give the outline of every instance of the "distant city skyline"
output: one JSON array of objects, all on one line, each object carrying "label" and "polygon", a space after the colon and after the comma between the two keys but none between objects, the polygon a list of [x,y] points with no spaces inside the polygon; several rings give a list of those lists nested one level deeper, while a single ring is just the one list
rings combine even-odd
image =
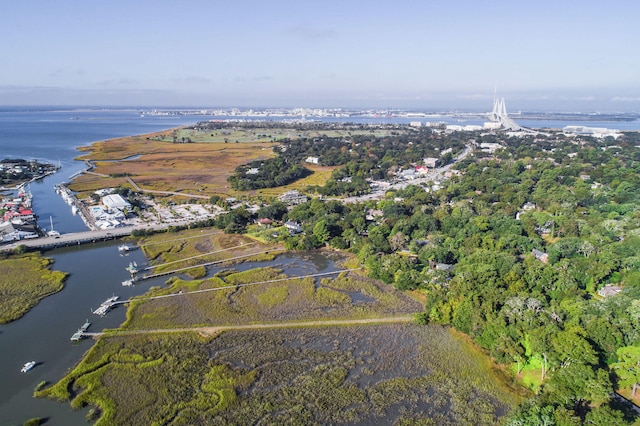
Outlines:
[{"label": "distant city skyline", "polygon": [[536,2],[460,0],[444,2],[399,0],[392,3],[380,0],[337,2],[252,1],[232,2],[152,0],[93,2],[79,0],[35,1],[3,3],[0,52],[5,59],[0,71],[0,105],[206,106],[319,107],[353,107],[491,110],[495,87],[510,111],[525,110],[568,111],[640,111],[640,54],[640,32],[635,29],[640,4],[631,1],[541,0]]}]

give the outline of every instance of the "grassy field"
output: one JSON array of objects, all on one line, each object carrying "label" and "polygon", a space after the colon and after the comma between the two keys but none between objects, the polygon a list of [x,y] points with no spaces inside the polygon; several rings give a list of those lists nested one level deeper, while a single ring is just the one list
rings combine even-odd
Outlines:
[{"label": "grassy field", "polygon": [[518,402],[518,397],[505,390],[485,363],[478,361],[479,354],[472,351],[442,327],[406,324],[226,332],[208,340],[193,333],[116,336],[100,340],[77,367],[53,387],[36,392],[37,395],[71,401],[72,406],[80,407],[86,404],[100,407],[102,416],[97,425],[135,424],[194,425],[306,424],[351,424],[493,425]]},{"label": "grassy field", "polygon": [[0,323],[6,323],[18,319],[45,297],[63,289],[66,273],[50,270],[53,261],[38,254],[14,255],[0,260],[0,296]]},{"label": "grassy field", "polygon": [[[143,190],[167,191],[209,196],[216,195],[227,197],[256,196],[266,199],[274,198],[290,190],[302,190],[310,186],[323,186],[330,177],[335,167],[327,167],[309,164],[304,165],[313,172],[310,176],[283,187],[262,189],[253,191],[237,191],[228,186],[227,177],[234,172],[236,167],[256,159],[269,158],[274,155],[272,149],[278,139],[286,138],[330,136],[346,136],[356,134],[373,134],[369,131],[346,131],[334,130],[323,132],[296,132],[289,129],[273,129],[269,132],[262,129],[233,129],[204,132],[185,128],[179,128],[160,132],[113,139],[94,143],[79,150],[86,153],[77,158],[83,160],[92,160],[96,167],[88,174],[83,174],[75,178],[69,186],[74,191],[82,198],[99,189],[113,187],[131,187],[125,176],[131,177]],[[386,130],[377,130],[373,135],[384,136],[390,133]],[[192,143],[174,143],[174,138],[178,141],[190,139]],[[185,199],[166,196],[179,202]]]},{"label": "grassy field", "polygon": [[[154,273],[162,273],[193,265],[198,265],[207,262],[220,261],[234,257],[247,256],[244,260],[271,260],[274,255],[265,252],[277,252],[283,250],[278,244],[258,244],[254,240],[238,234],[225,234],[222,230],[206,229],[194,229],[168,234],[158,234],[141,239],[138,243],[144,252],[146,258],[150,259],[154,265],[165,265],[154,268]],[[190,258],[194,259],[182,261]]]},{"label": "grassy field", "polygon": [[229,187],[226,179],[240,165],[259,158],[269,158],[273,156],[272,144],[259,142],[233,143],[216,142],[198,143],[175,143],[158,140],[172,133],[168,131],[159,133],[120,138],[95,143],[80,149],[88,153],[78,158],[94,160],[96,167],[93,172],[107,177],[91,174],[80,175],[69,185],[70,189],[85,195],[100,188],[123,186],[131,187],[123,177],[128,174],[141,188],[150,190],[182,192],[203,195],[230,195],[234,193]]},{"label": "grassy field", "polygon": [[[181,296],[133,302],[128,312],[128,318],[121,328],[128,329],[161,329],[197,326],[236,325],[261,322],[272,323],[301,320],[377,318],[387,316],[412,314],[420,311],[423,306],[412,298],[378,282],[356,275],[341,275],[333,279],[325,278],[317,287],[313,278],[290,279],[257,285],[253,284],[288,278],[278,270],[271,268],[260,268],[242,272],[237,272],[202,280],[190,280],[172,279],[168,287],[154,289],[150,295],[157,296],[182,292]],[[213,289],[207,292],[189,294],[195,290]],[[354,303],[352,297],[366,300],[366,302]],[[247,283],[253,286],[235,287]]]},{"label": "grassy field", "polygon": [[236,142],[240,143],[251,142],[276,142],[285,139],[317,138],[322,137],[348,137],[356,135],[368,135],[374,137],[380,137],[389,136],[392,131],[385,129],[365,129],[337,130],[332,129],[320,130],[301,130],[288,128],[283,125],[282,128],[264,129],[257,128],[251,129],[250,128],[244,129],[240,127],[234,128],[207,130],[198,130],[190,128],[180,128],[175,130],[175,132],[166,133],[156,138],[160,140],[172,142],[174,135],[178,140],[189,139],[193,142],[204,143],[209,143]]},{"label": "grassy field", "polygon": [[[392,287],[355,273],[343,274],[321,279],[287,277],[281,270],[271,267],[257,268],[242,272],[233,271],[234,262],[230,261],[219,264],[225,271],[207,279],[189,279],[171,278],[164,287],[151,289],[148,296],[157,296],[182,293],[181,297],[175,297],[138,301],[132,304],[128,312],[128,318],[123,327],[129,329],[153,329],[254,323],[261,321],[270,322],[300,320],[371,318],[400,314],[410,314],[422,311],[422,304],[408,295],[397,291]],[[167,272],[193,265],[191,277],[204,277],[205,269],[196,265],[217,260],[225,260],[243,256],[242,261],[257,261],[272,260],[275,253],[281,252],[281,246],[276,243],[264,244],[238,234],[225,234],[221,231],[195,229],[169,234],[158,234],[140,239],[138,243],[152,264],[163,265],[154,269],[154,273]],[[359,264],[350,262],[348,269],[358,268]],[[350,258],[341,256],[340,262],[347,262]],[[260,285],[242,286],[249,283],[265,283]],[[208,289],[212,291],[192,293]]]}]

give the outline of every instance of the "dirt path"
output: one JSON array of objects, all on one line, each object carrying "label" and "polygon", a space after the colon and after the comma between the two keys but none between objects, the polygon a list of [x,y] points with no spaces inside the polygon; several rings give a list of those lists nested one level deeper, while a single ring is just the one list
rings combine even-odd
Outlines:
[{"label": "dirt path", "polygon": [[276,328],[319,327],[359,325],[367,325],[389,323],[402,323],[414,321],[413,315],[401,315],[401,316],[359,319],[345,319],[321,320],[290,322],[274,323],[264,323],[237,325],[228,325],[205,327],[189,327],[166,329],[121,330],[111,331],[104,333],[92,333],[91,336],[113,336],[143,334],[160,333],[196,332],[204,336],[214,336],[224,331],[239,330],[271,329]]}]

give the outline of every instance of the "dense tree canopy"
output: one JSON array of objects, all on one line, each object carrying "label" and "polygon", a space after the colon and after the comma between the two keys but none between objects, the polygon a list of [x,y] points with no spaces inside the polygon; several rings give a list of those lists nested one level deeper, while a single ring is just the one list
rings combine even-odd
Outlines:
[{"label": "dense tree canopy", "polygon": [[[506,147],[493,156],[479,152],[457,165],[460,175],[447,181],[444,188],[433,194],[416,185],[388,193],[385,199],[351,204],[313,200],[289,209],[281,218],[300,222],[303,233],[286,238],[285,245],[293,250],[328,246],[354,251],[370,275],[403,290],[421,289],[428,296],[422,321],[448,324],[468,334],[498,361],[513,365],[515,375],[526,374],[536,397],[514,412],[506,424],[627,424],[633,420],[610,396],[613,390],[635,390],[639,384],[640,306],[640,163],[635,133],[614,142],[610,140],[551,138],[536,136],[518,138],[474,134],[474,143],[499,142]],[[405,136],[382,138],[355,136],[348,141],[325,138],[300,142],[285,141],[287,155],[277,157],[273,164],[296,164],[308,155],[320,156],[326,164],[341,165],[321,194],[362,193],[364,179],[375,174],[385,178],[391,169],[413,163],[448,146],[460,148],[460,136],[439,136],[427,131]],[[240,225],[241,213],[223,227]],[[607,286],[615,292],[598,293]]]}]

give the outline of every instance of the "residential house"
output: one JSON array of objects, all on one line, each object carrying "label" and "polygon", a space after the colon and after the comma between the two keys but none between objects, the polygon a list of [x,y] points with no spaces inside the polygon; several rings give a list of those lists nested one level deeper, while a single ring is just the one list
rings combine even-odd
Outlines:
[{"label": "residential house", "polygon": [[292,235],[303,232],[302,231],[301,225],[294,221],[286,221],[284,225],[285,227],[290,233]]},{"label": "residential house", "polygon": [[533,249],[532,252],[536,259],[544,263],[548,263],[548,254],[543,252],[536,249]]},{"label": "residential house", "polygon": [[622,288],[616,285],[608,284],[596,292],[602,297],[608,297],[616,295],[622,291]]}]

